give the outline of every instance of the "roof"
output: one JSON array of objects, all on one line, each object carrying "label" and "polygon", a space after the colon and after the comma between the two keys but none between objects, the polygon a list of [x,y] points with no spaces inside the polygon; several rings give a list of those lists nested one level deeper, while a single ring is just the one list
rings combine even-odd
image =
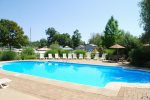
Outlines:
[{"label": "roof", "polygon": [[96,46],[98,45],[92,44],[88,44],[92,46]]},{"label": "roof", "polygon": [[68,46],[66,46],[62,49],[65,50],[74,50]]},{"label": "roof", "polygon": [[149,45],[150,47],[150,44],[144,44],[144,46],[148,47]]},{"label": "roof", "polygon": [[116,44],[110,47],[111,48],[126,48],[118,44]]},{"label": "roof", "polygon": [[38,48],[37,51],[44,51],[51,50],[49,48]]}]

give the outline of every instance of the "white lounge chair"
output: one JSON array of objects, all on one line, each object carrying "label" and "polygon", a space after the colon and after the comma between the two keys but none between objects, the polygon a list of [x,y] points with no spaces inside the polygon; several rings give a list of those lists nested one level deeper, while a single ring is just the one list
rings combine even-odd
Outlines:
[{"label": "white lounge chair", "polygon": [[73,59],[77,59],[77,55],[73,53]]},{"label": "white lounge chair", "polygon": [[52,59],[52,57],[53,59],[52,54],[48,54],[48,59]]},{"label": "white lounge chair", "polygon": [[66,53],[63,53],[63,59],[67,59]]},{"label": "white lounge chair", "polygon": [[72,54],[70,52],[68,55],[68,59],[72,59]]},{"label": "white lounge chair", "polygon": [[8,83],[12,81],[11,80],[6,78],[2,78],[1,80],[0,78],[0,86],[1,88],[5,88],[9,86]]},{"label": "white lounge chair", "polygon": [[102,61],[106,60],[106,55],[108,54],[105,53],[101,55],[103,56],[100,58]]},{"label": "white lounge chair", "polygon": [[98,60],[99,58],[99,53],[96,53],[94,57],[94,60]]},{"label": "white lounge chair", "polygon": [[79,54],[79,59],[83,59],[83,54]]},{"label": "white lounge chair", "polygon": [[55,59],[59,59],[60,58],[58,54],[55,54]]},{"label": "white lounge chair", "polygon": [[91,59],[91,53],[86,53],[86,59]]},{"label": "white lounge chair", "polygon": [[44,54],[42,53],[40,53],[40,59],[45,59],[44,56]]}]

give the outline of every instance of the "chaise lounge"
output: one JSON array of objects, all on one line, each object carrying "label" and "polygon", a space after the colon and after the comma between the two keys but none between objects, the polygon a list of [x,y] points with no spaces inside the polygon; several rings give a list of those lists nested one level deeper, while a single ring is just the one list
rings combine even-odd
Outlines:
[{"label": "chaise lounge", "polygon": [[0,88],[3,88],[1,89],[8,87],[9,86],[8,83],[12,81],[11,80],[6,78],[2,78],[1,80],[0,78]]}]

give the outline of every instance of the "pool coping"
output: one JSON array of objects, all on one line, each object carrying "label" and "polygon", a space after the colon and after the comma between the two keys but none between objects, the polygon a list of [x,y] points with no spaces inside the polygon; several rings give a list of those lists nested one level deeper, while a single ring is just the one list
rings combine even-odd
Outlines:
[{"label": "pool coping", "polygon": [[[111,82],[107,84],[104,88],[100,88],[95,86],[91,86],[75,83],[63,81],[59,80],[51,79],[44,78],[36,76],[32,76],[32,75],[25,74],[14,72],[4,70],[0,70],[0,73],[7,75],[8,75],[18,78],[16,77],[21,78],[28,80],[30,79],[31,80],[35,80],[33,81],[39,82],[45,84],[55,85],[56,86],[65,88],[78,90],[91,93],[99,94],[107,96],[117,96],[118,93],[121,87],[131,87],[146,88],[150,88],[150,84],[148,83],[149,84],[133,83],[117,82]],[[15,62],[13,61],[7,61],[3,62],[0,62],[0,64],[8,62]],[[25,60],[28,61],[36,61],[34,60]],[[35,60],[38,61],[42,61],[40,60]]]}]

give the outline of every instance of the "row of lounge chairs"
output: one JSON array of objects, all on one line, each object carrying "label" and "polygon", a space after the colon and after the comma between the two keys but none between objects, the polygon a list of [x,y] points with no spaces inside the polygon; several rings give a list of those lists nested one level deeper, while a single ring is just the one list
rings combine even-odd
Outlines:
[{"label": "row of lounge chairs", "polygon": [[[84,58],[83,54],[79,54],[79,57],[77,57],[77,54],[72,53],[74,54],[70,53],[69,52],[68,57],[66,53],[63,53],[62,58],[63,59],[84,59]],[[102,56],[103,57],[99,58],[99,54],[97,54],[94,56],[94,60],[99,60],[97,59],[106,60],[106,54],[102,54]],[[44,54],[40,54],[40,59],[53,59],[53,58],[52,54],[48,54],[48,57],[44,57]],[[87,53],[85,59],[91,59],[91,53]],[[60,56],[56,53],[54,58],[56,59],[60,59]]]}]

